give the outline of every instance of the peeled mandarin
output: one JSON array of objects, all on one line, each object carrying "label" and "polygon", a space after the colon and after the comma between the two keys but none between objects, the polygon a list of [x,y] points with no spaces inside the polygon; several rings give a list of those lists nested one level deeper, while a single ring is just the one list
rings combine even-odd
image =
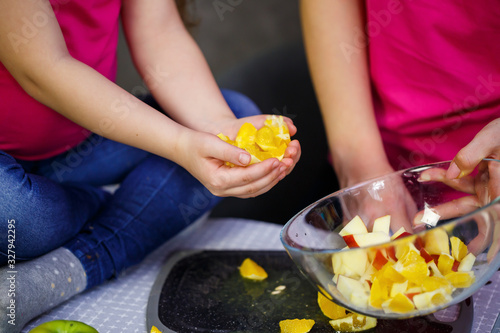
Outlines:
[{"label": "peeled mandarin", "polygon": [[309,332],[314,325],[315,321],[311,319],[286,319],[288,320],[283,320],[279,322],[280,330],[281,328],[281,333],[305,333]]},{"label": "peeled mandarin", "polygon": [[253,280],[257,280],[257,281],[266,279],[268,276],[267,272],[253,260],[249,258],[246,258],[243,262],[241,266],[239,268],[240,273],[242,277]]},{"label": "peeled mandarin", "polygon": [[330,300],[321,293],[319,291],[317,301],[319,306],[321,310],[325,316],[331,319],[337,319],[341,318],[346,317],[346,309],[339,305],[338,305]]}]

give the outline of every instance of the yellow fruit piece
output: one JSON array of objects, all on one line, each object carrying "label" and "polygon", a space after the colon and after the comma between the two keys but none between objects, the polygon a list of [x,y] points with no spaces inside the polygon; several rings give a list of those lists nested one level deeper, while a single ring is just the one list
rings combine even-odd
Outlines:
[{"label": "yellow fruit piece", "polygon": [[429,275],[429,271],[426,263],[424,259],[420,255],[413,251],[409,251],[406,256],[395,265],[395,269],[409,281],[418,285],[422,280],[425,277]]},{"label": "yellow fruit piece", "polygon": [[253,145],[255,142],[257,130],[252,123],[244,123],[240,128],[236,137],[235,142],[237,147],[242,148],[244,149],[245,147]]},{"label": "yellow fruit piece", "polygon": [[314,325],[315,321],[311,319],[286,319],[288,320],[283,320],[279,322],[281,333],[306,333],[310,331]]},{"label": "yellow fruit piece", "polygon": [[152,325],[151,332],[149,333],[162,333],[157,327],[153,326]]},{"label": "yellow fruit piece", "polygon": [[452,268],[454,263],[454,258],[447,254],[441,254],[438,259],[438,268],[441,273],[441,274],[445,275],[451,272],[452,272]]},{"label": "yellow fruit piece", "polygon": [[383,280],[376,278],[375,278],[372,283],[370,295],[369,302],[370,305],[375,308],[382,309],[382,304],[389,299],[389,288],[387,284],[383,282]]},{"label": "yellow fruit piece", "polygon": [[337,319],[341,318],[346,317],[346,309],[339,305],[338,305],[330,300],[321,293],[319,291],[317,301],[319,306],[321,310],[325,316],[331,319]]},{"label": "yellow fruit piece", "polygon": [[450,293],[453,291],[453,287],[450,281],[443,277],[433,276],[428,276],[423,279],[422,283],[422,287],[425,292],[429,292],[434,291],[438,289],[443,289],[448,293],[452,294]]},{"label": "yellow fruit piece", "polygon": [[452,255],[455,260],[460,261],[467,255],[468,251],[467,246],[458,238],[454,236],[450,238],[451,248]]},{"label": "yellow fruit piece", "polygon": [[258,281],[266,279],[268,276],[267,272],[260,266],[250,258],[246,258],[243,262],[241,266],[239,267],[240,275],[245,278]]},{"label": "yellow fruit piece", "polygon": [[395,296],[389,300],[383,303],[382,306],[385,312],[407,313],[411,311],[415,308],[413,303],[408,297],[401,293],[400,293]]},{"label": "yellow fruit piece", "polygon": [[[244,123],[240,128],[234,141],[222,133],[217,135],[221,140],[245,150],[251,155],[251,162],[248,164],[253,164],[258,163],[269,158],[276,158],[281,161],[283,158],[290,139],[288,128],[282,117],[278,117],[273,115],[274,116],[268,116],[263,127],[258,130],[250,123]],[[235,165],[226,161],[226,165],[233,167]]]},{"label": "yellow fruit piece", "polygon": [[256,137],[256,141],[255,141],[260,148],[265,151],[268,151],[275,148],[276,147],[275,138],[275,134],[270,127],[266,126],[264,126],[257,131]]},{"label": "yellow fruit piece", "polygon": [[424,247],[427,252],[431,255],[439,255],[443,253],[450,253],[449,244],[448,234],[444,229],[440,228],[429,229],[424,237]]},{"label": "yellow fruit piece", "polygon": [[399,272],[394,268],[394,264],[391,263],[391,262],[387,262],[382,268],[379,272],[375,274],[375,276],[382,280],[390,281],[392,283],[396,282],[397,283],[401,283],[407,280],[406,279],[400,272]]},{"label": "yellow fruit piece", "polygon": [[474,274],[473,270],[468,272],[452,272],[446,275],[445,276],[446,279],[451,282],[452,285],[457,288],[465,288],[469,287],[473,284],[475,280]]},{"label": "yellow fruit piece", "polygon": [[377,321],[375,318],[362,315],[354,313],[351,313],[346,317],[334,320],[332,320],[329,322],[334,330],[338,332],[359,332],[367,330],[372,328],[377,325]]}]

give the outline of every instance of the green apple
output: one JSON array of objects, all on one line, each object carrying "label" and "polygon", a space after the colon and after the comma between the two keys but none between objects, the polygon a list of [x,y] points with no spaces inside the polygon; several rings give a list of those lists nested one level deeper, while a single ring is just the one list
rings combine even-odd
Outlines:
[{"label": "green apple", "polygon": [[98,331],[92,327],[82,322],[77,321],[65,320],[55,320],[53,321],[46,322],[36,327],[29,331],[29,333],[98,333]]}]

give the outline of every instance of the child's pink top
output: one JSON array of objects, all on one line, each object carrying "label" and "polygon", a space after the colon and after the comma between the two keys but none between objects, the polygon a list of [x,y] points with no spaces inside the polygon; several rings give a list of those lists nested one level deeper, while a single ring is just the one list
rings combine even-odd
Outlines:
[{"label": "child's pink top", "polygon": [[[409,166],[450,159],[476,135],[487,123],[500,116],[500,5],[497,0],[458,1],[454,0],[367,0],[367,32],[370,38],[368,51],[373,86],[375,110],[387,153],[394,167],[400,169]],[[365,47],[353,41],[360,51]]]},{"label": "child's pink top", "polygon": [[[26,94],[0,62],[0,150],[8,153],[17,158],[28,160],[37,160],[51,157],[70,149],[79,143],[88,136],[89,132],[52,110],[39,103]],[[119,26],[119,15],[121,4],[120,0],[51,0],[52,7],[58,20],[69,51],[72,56],[95,69],[110,80],[114,80],[116,73],[116,54]],[[51,13],[42,10],[32,17],[27,17],[24,24],[15,33],[16,47],[20,49],[32,38],[36,38],[37,24],[42,24]]]}]

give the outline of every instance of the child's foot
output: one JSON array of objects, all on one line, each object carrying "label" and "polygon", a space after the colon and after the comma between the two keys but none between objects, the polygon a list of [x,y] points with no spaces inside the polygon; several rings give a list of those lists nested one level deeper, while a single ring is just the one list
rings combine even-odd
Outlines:
[{"label": "child's foot", "polygon": [[13,266],[7,265],[0,268],[0,332],[20,332],[25,324],[34,318],[60,304],[85,289],[86,285],[86,275],[80,262],[68,249],[60,248],[40,257],[26,262],[18,262]]}]

